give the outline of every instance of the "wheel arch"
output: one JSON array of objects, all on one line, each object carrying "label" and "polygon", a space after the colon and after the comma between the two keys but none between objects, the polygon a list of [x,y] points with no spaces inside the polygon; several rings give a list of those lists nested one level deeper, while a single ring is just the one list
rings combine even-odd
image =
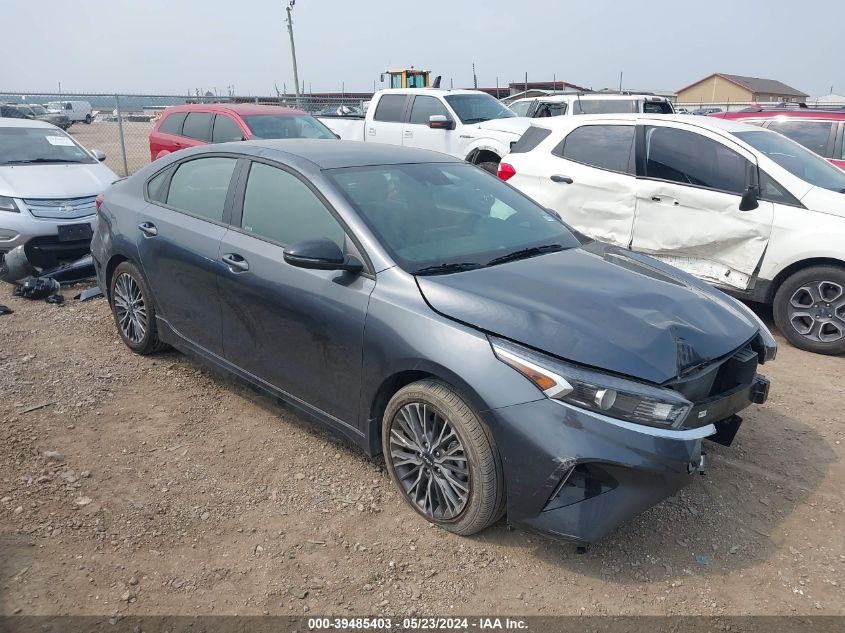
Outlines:
[{"label": "wheel arch", "polygon": [[456,390],[461,397],[474,409],[484,424],[489,423],[484,414],[486,407],[477,392],[459,376],[445,367],[436,364],[425,362],[419,362],[406,369],[396,370],[384,379],[369,400],[369,407],[367,423],[367,429],[368,453],[373,456],[382,454],[381,437],[381,431],[385,409],[390,400],[399,390],[408,385],[421,380],[429,379],[440,380]]},{"label": "wheel arch", "polygon": [[834,266],[845,269],[845,261],[829,257],[815,257],[800,260],[790,264],[777,273],[766,291],[764,302],[768,304],[772,303],[779,287],[792,275],[804,269],[816,266]]}]

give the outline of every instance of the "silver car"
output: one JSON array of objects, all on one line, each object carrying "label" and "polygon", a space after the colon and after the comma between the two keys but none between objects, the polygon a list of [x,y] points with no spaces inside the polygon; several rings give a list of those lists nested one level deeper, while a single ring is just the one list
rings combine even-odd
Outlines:
[{"label": "silver car", "polygon": [[22,119],[0,118],[0,256],[21,245],[25,245],[26,257],[33,266],[46,268],[81,257],[90,251],[90,241],[96,225],[96,196],[119,177],[101,162],[106,156],[98,151],[88,151],[67,134],[55,126],[44,122]]}]

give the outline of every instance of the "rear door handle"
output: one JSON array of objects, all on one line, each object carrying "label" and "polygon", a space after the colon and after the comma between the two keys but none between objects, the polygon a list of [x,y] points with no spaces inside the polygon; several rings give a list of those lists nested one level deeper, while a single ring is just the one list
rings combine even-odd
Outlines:
[{"label": "rear door handle", "polygon": [[404,133],[404,137],[409,138],[413,137],[413,134],[411,130],[405,130]]},{"label": "rear door handle", "polygon": [[222,261],[229,267],[232,272],[241,272],[249,270],[249,264],[243,257],[237,254],[227,253],[221,257]]},{"label": "rear door handle", "polygon": [[153,237],[157,235],[157,229],[155,225],[150,222],[144,222],[138,226],[141,231],[146,237]]},{"label": "rear door handle", "polygon": [[670,201],[673,206],[680,206],[680,202],[676,199],[672,198],[663,199],[661,196],[651,195],[651,201],[659,203],[663,202],[668,205]]},{"label": "rear door handle", "polygon": [[554,182],[558,183],[573,184],[573,178],[563,175],[554,174],[549,178]]}]

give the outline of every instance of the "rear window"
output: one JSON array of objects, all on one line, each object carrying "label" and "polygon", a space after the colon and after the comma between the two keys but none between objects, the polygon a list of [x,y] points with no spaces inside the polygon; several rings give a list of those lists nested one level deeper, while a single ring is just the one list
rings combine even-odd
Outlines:
[{"label": "rear window", "polygon": [[545,128],[530,126],[518,141],[514,145],[511,150],[511,153],[527,153],[535,148],[546,138],[551,134],[551,130]]},{"label": "rear window", "polygon": [[580,98],[573,101],[573,114],[603,114],[626,113],[637,113],[637,105],[635,100],[601,99],[590,99]]},{"label": "rear window", "polygon": [[670,103],[663,101],[645,101],[643,104],[643,113],[664,114],[671,114],[674,112]]},{"label": "rear window", "polygon": [[233,158],[223,157],[207,157],[184,162],[177,168],[171,180],[166,203],[172,207],[217,222],[222,221],[230,181],[237,161]]},{"label": "rear window", "polygon": [[628,173],[635,132],[634,126],[616,125],[586,125],[573,130],[551,153],[563,158],[610,171]]},{"label": "rear window", "polygon": [[191,138],[202,141],[208,141],[211,124],[212,113],[190,112],[186,118],[182,130],[182,135]]},{"label": "rear window", "polygon": [[183,112],[179,113],[173,113],[166,116],[158,130],[161,132],[177,135],[182,135],[182,127],[187,114]]},{"label": "rear window", "polygon": [[402,122],[406,96],[401,94],[385,94],[379,99],[373,120],[387,122]]}]

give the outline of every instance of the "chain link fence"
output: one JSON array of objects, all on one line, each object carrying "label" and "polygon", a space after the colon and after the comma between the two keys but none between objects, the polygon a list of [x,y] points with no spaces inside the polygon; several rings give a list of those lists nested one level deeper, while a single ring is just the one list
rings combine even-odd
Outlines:
[{"label": "chain link fence", "polygon": [[[234,103],[253,103],[298,108],[312,114],[337,115],[343,106],[346,113],[362,114],[369,99],[369,95],[338,96],[334,95],[279,95],[274,97],[230,96],[224,97],[187,95],[89,94],[22,93],[0,92],[0,103],[14,105],[50,105],[49,110],[56,110],[72,119],[67,132],[89,150],[102,150],[106,155],[105,164],[119,175],[129,175],[151,162],[148,135],[166,107],[188,104]],[[73,106],[77,100],[91,105],[90,123],[85,122],[85,111]],[[19,108],[26,113],[30,111],[25,108]]]}]

